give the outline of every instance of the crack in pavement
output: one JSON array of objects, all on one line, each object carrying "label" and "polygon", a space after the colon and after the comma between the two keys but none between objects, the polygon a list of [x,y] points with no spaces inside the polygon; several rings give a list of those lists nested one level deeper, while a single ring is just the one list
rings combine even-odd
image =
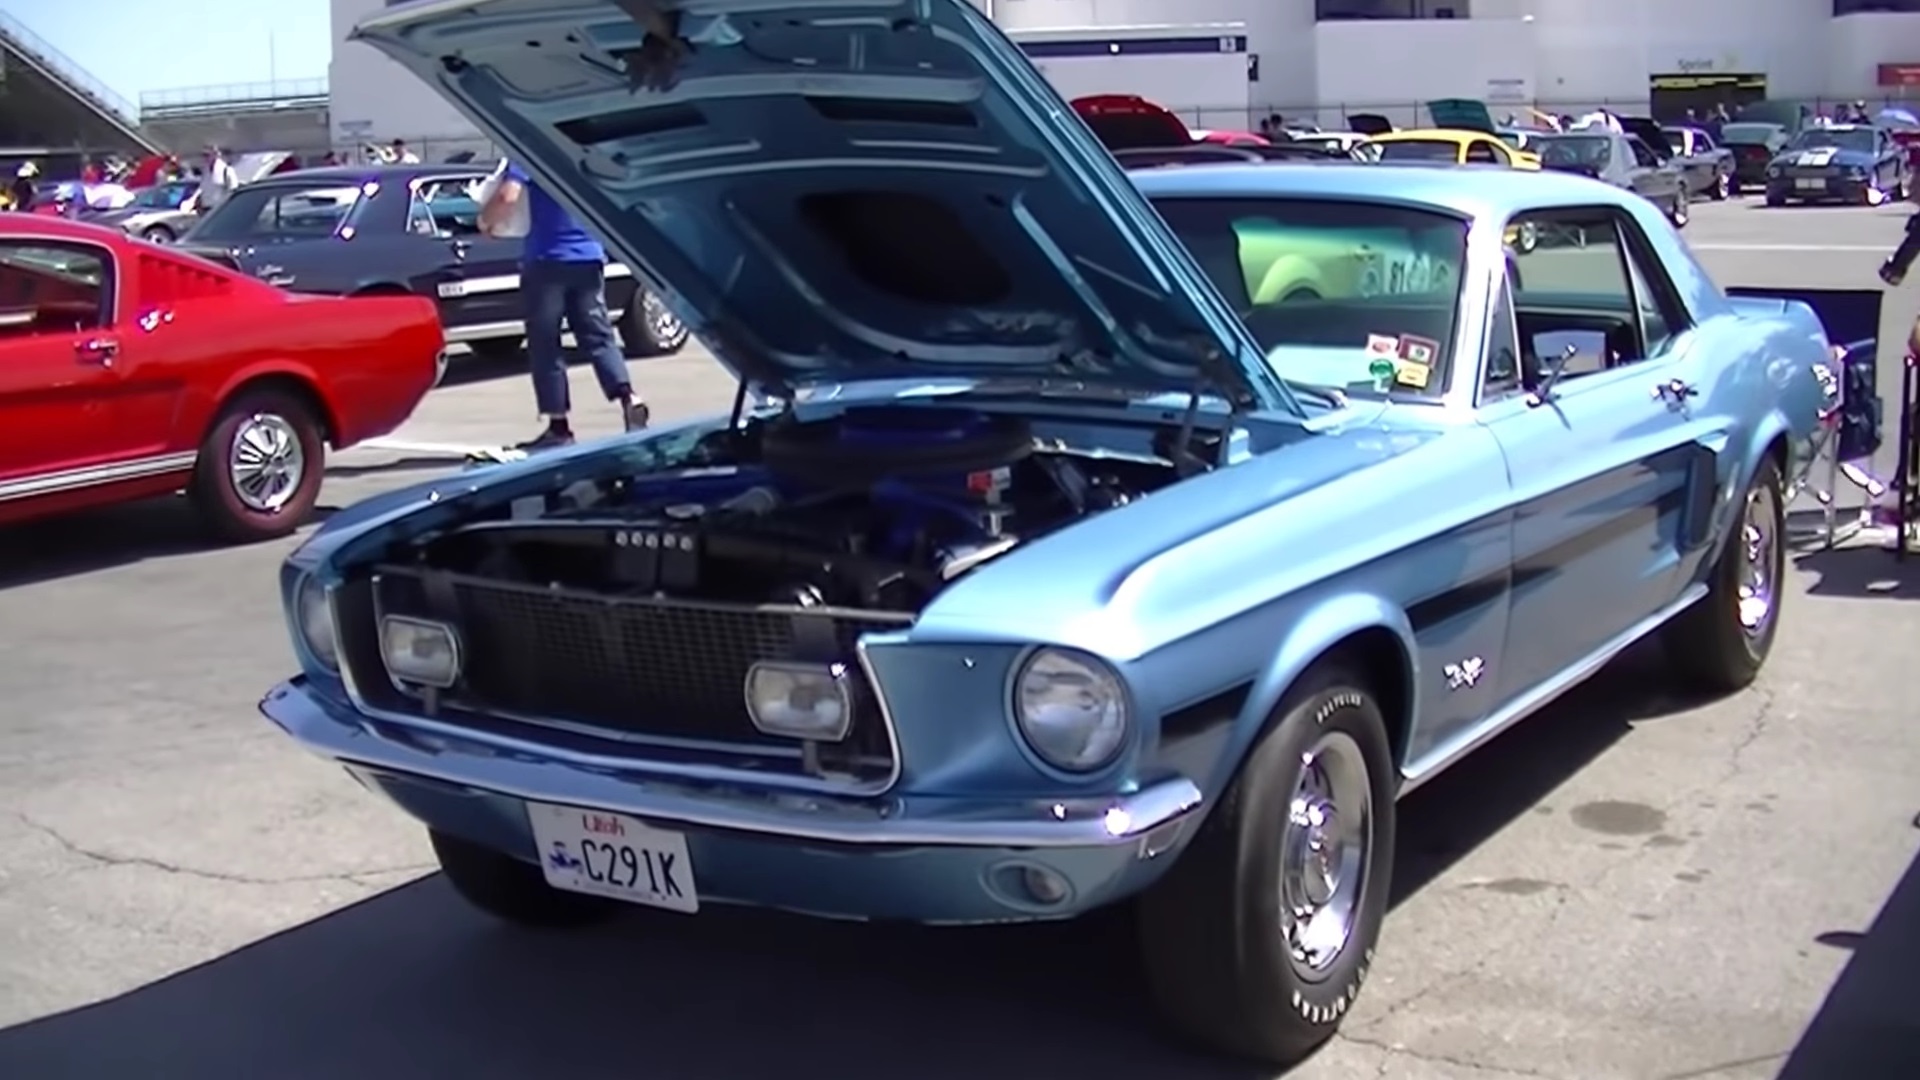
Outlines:
[{"label": "crack in pavement", "polygon": [[91,849],[71,839],[59,831],[17,810],[11,815],[28,829],[49,839],[64,851],[97,867],[140,867],[171,874],[230,884],[270,886],[322,882],[339,882],[362,888],[377,888],[374,884],[364,879],[405,872],[434,869],[431,864],[413,864],[390,867],[380,867],[357,871],[267,877],[210,870],[188,866],[151,857],[123,855]]},{"label": "crack in pavement", "polygon": [[1707,1080],[1714,1076],[1740,1069],[1782,1061],[1790,1056],[1791,1051],[1782,1051],[1756,1056],[1726,1061],[1712,1065],[1664,1075],[1658,1080]]},{"label": "crack in pavement", "polygon": [[1551,1074],[1529,1070],[1508,1068],[1450,1056],[1418,1051],[1404,1045],[1354,1036],[1343,1031],[1336,1034],[1335,1039],[1356,1046],[1380,1051],[1387,1056],[1376,1073],[1376,1080],[1383,1080],[1390,1075],[1396,1059],[1405,1059],[1461,1069],[1496,1078],[1525,1078],[1529,1080],[1560,1080]]}]

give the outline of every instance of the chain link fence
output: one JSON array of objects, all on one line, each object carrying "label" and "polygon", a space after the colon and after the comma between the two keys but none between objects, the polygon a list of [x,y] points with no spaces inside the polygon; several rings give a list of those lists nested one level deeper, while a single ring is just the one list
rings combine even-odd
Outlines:
[{"label": "chain link fence", "polygon": [[[1262,120],[1278,117],[1284,126],[1316,125],[1325,130],[1345,130],[1355,115],[1378,115],[1400,128],[1418,127],[1432,123],[1424,103],[1416,101],[1358,101],[1309,104],[1268,103],[1175,107],[1170,110],[1195,130],[1256,131]],[[1510,121],[1522,126],[1533,126],[1539,114],[1576,117],[1601,109],[1628,116],[1655,115],[1655,104],[1650,96],[1577,99],[1547,99],[1488,102],[1488,107],[1497,124]],[[391,148],[391,140],[339,140],[321,123],[310,134],[272,145],[253,145],[244,136],[229,141],[233,152],[293,151],[304,164],[317,164],[331,155],[339,162],[370,161]],[[500,149],[483,135],[473,131],[403,136],[406,149],[428,164],[462,159],[491,164],[500,157]],[[1808,115],[1831,117],[1860,101],[1871,116],[1892,108],[1920,115],[1920,87],[1913,92],[1846,98],[1768,99],[1804,107]],[[1681,121],[1681,115],[1663,115],[1663,121]]]},{"label": "chain link fence", "polygon": [[[1418,101],[1356,101],[1309,104],[1257,103],[1251,105],[1170,107],[1171,111],[1194,129],[1233,131],[1256,131],[1262,119],[1280,118],[1283,126],[1317,126],[1324,130],[1345,130],[1351,117],[1362,114],[1380,116],[1399,128],[1421,127],[1432,123],[1425,104]],[[1496,123],[1511,121],[1521,126],[1534,125],[1536,114],[1577,117],[1601,109],[1625,116],[1658,116],[1664,123],[1684,120],[1684,109],[1660,106],[1649,96],[1578,99],[1546,99],[1486,102]],[[1887,109],[1905,110],[1920,117],[1920,88],[1898,92],[1847,98],[1768,98],[1804,108],[1809,116],[1833,117],[1843,108],[1862,102],[1871,117]]]}]

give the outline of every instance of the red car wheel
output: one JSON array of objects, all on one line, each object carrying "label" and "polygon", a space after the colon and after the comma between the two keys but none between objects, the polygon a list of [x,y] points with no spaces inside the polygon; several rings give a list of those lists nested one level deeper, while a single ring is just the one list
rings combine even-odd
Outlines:
[{"label": "red car wheel", "polygon": [[312,408],[297,395],[274,387],[241,392],[224,407],[202,443],[190,493],[211,530],[223,539],[236,542],[252,542],[289,535],[306,521],[316,502],[324,472],[325,438],[321,423]]}]

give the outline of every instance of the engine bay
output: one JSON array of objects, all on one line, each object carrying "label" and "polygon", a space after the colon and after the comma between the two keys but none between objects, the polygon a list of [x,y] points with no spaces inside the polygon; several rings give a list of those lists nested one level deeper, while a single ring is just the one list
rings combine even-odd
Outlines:
[{"label": "engine bay", "polygon": [[604,595],[916,613],[952,581],[1022,545],[1093,514],[1126,505],[1179,478],[1172,427],[1141,434],[1139,453],[1096,453],[1037,437],[1024,417],[963,409],[888,406],[854,409],[830,419],[802,422],[785,415],[711,433],[669,472],[583,483],[514,505],[509,513],[437,535],[412,548],[412,561],[457,573]]}]

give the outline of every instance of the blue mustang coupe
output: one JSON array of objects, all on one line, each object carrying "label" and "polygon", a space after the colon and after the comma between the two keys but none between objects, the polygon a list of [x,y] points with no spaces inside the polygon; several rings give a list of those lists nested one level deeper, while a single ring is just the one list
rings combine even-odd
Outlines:
[{"label": "blue mustang coupe", "polygon": [[1804,129],[1773,158],[1766,171],[1765,199],[1768,206],[1780,206],[1792,201],[1840,201],[1871,205],[1908,199],[1913,179],[1906,152],[1884,128],[1865,125],[1826,125]]},{"label": "blue mustang coupe", "polygon": [[[462,108],[653,283],[743,385],[733,414],[444,478],[343,511],[287,561],[282,584],[301,671],[261,703],[271,721],[425,823],[450,884],[479,908],[520,924],[582,924],[629,904],[688,914],[739,903],[847,918],[962,924],[1063,918],[1133,900],[1154,995],[1173,1024],[1214,1048],[1285,1063],[1331,1036],[1364,982],[1388,902],[1397,800],[1656,632],[1687,686],[1733,692],[1756,678],[1778,630],[1784,501],[1821,409],[1829,342],[1805,305],[1722,295],[1651,203],[1572,175],[1350,163],[1192,165],[1127,174],[997,28],[964,0],[712,0],[641,23],[602,0],[447,0],[379,13],[358,30]],[[1522,228],[1540,239],[1522,255],[1504,241]]]}]

